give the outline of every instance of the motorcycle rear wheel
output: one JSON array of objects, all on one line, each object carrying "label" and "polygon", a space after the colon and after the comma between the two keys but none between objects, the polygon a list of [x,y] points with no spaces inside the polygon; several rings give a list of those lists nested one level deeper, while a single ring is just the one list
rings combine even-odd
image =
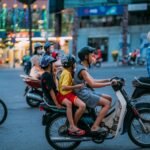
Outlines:
[{"label": "motorcycle rear wheel", "polygon": [[148,131],[148,133],[146,133],[144,132],[142,127],[140,123],[135,116],[132,117],[130,123],[128,131],[128,134],[133,143],[141,147],[146,148],[150,148],[150,139],[149,141],[150,137],[150,109],[142,109],[144,110],[140,110],[139,113],[142,119],[143,124],[145,125]]},{"label": "motorcycle rear wheel", "polygon": [[[57,138],[61,137],[60,138],[65,137],[65,135],[60,135],[59,130],[59,129],[65,125],[66,121],[66,115],[62,115],[58,114],[56,115],[54,115],[49,121],[46,126],[45,131],[46,138],[48,142],[51,146],[57,150],[72,150],[76,148],[80,143],[81,142],[76,141],[78,142],[57,142],[53,141],[52,137],[53,138],[54,135]],[[68,137],[67,134],[66,137]]]},{"label": "motorcycle rear wheel", "polygon": [[4,102],[0,99],[0,125],[6,120],[7,116],[8,113],[7,108]]}]

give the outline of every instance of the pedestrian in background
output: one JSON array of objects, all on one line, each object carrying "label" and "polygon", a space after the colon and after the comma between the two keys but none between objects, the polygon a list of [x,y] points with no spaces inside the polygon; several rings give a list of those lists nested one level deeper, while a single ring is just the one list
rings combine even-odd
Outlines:
[{"label": "pedestrian in background", "polygon": [[32,67],[30,72],[30,76],[34,78],[35,79],[40,79],[41,75],[45,72],[44,71],[40,66],[40,62],[39,57],[38,55],[34,55],[33,57],[32,55],[31,61]]}]

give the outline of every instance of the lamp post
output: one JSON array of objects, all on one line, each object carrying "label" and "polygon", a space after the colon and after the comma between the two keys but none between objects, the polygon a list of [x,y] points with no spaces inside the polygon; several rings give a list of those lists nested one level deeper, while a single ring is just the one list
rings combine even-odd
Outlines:
[{"label": "lamp post", "polygon": [[29,17],[29,43],[30,57],[32,54],[32,15],[31,8],[31,4],[35,2],[37,0],[17,0],[22,3],[27,4],[29,13],[28,12],[29,16],[28,19]]}]

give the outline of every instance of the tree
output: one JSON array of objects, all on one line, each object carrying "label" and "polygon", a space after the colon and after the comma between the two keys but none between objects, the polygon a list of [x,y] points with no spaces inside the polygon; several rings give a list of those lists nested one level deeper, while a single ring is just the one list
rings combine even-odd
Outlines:
[{"label": "tree", "polygon": [[31,8],[31,4],[32,4],[37,0],[17,0],[20,2],[27,5],[28,6],[29,16],[29,45],[30,55],[32,55],[32,17]]}]

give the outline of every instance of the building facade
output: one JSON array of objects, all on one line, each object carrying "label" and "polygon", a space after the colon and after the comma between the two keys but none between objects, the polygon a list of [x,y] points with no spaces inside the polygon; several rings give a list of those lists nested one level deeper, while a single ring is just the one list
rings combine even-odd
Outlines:
[{"label": "building facade", "polygon": [[[100,48],[102,52],[103,57],[103,61],[107,61],[109,62],[113,61],[112,54],[112,52],[117,50],[118,51],[120,56],[122,55],[122,48],[123,44],[122,35],[123,30],[122,25],[123,15],[123,11],[120,4],[115,6],[101,6],[87,7],[83,7],[77,8],[77,12],[80,22],[80,27],[78,31],[77,46],[78,51],[82,46],[88,45],[92,46],[96,48]],[[150,30],[150,6],[147,2],[142,4],[129,4],[128,7],[128,14],[127,47],[127,53],[131,52],[138,48],[141,52],[141,56],[145,57],[146,55],[146,50],[144,46],[147,41],[146,40],[146,36],[147,32]]]}]

